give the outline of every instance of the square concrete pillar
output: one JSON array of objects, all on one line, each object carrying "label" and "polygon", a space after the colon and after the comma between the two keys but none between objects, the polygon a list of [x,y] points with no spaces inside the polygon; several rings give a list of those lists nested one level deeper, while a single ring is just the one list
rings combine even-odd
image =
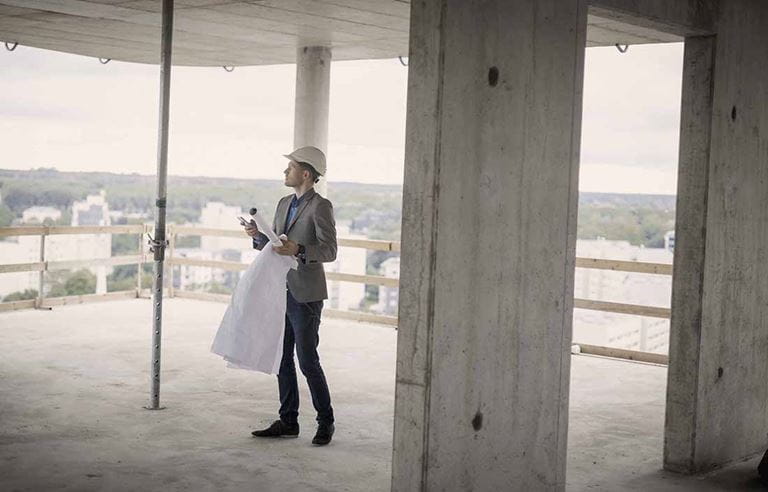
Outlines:
[{"label": "square concrete pillar", "polygon": [[583,1],[526,0],[446,1],[412,1],[397,368],[392,490],[400,491],[429,490],[563,490],[565,475],[578,170],[586,15]]},{"label": "square concrete pillar", "polygon": [[717,38],[692,38],[686,40],[676,242],[665,441],[665,469],[689,473],[707,470],[765,450],[768,440],[768,262],[768,72],[768,3],[750,0],[731,0],[720,3]]}]

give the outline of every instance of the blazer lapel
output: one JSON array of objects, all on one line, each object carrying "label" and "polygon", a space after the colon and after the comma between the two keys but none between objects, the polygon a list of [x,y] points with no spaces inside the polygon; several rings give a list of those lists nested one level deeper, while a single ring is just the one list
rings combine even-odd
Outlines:
[{"label": "blazer lapel", "polygon": [[[285,230],[287,234],[290,230],[294,225],[304,210],[308,205],[310,201],[314,198],[315,191],[311,189],[306,192],[306,196],[304,198],[301,202],[293,218]],[[286,214],[287,216],[287,209]]]},{"label": "blazer lapel", "polygon": [[275,232],[278,236],[285,231],[285,224],[287,217],[288,208],[290,207],[290,197],[288,197],[283,199],[279,204],[278,208],[276,212],[275,223]]}]

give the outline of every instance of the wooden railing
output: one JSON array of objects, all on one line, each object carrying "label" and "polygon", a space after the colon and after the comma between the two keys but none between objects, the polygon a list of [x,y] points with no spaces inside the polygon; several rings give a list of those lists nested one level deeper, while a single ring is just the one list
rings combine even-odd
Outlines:
[{"label": "wooden railing", "polygon": [[[153,260],[147,253],[86,260],[46,261],[45,248],[45,238],[50,235],[71,234],[137,234],[138,251],[144,252],[144,235],[152,231],[152,225],[123,225],[119,226],[46,226],[0,227],[0,237],[40,235],[40,261],[14,264],[0,264],[0,273],[25,272],[39,272],[38,299],[0,303],[0,311],[20,309],[48,307],[59,305],[148,296],[148,291],[141,288],[142,267],[145,262]],[[112,266],[137,264],[137,286],[134,290],[76,296],[49,298],[44,297],[44,276],[47,271],[62,270],[100,265]],[[247,238],[242,230],[222,229],[168,225],[167,234],[169,245],[166,263],[169,267],[179,265],[222,269],[229,271],[243,271],[249,266],[239,262],[182,258],[174,255],[177,238],[182,235]],[[672,264],[667,264],[585,258],[576,258],[576,267],[580,268],[662,275],[672,275]],[[671,313],[669,308],[574,298],[574,307],[604,312],[668,319]],[[574,341],[576,352],[655,363],[666,363],[666,355],[583,344]],[[338,272],[326,272],[327,280],[398,288],[398,278]],[[168,280],[167,295],[173,297],[228,302],[230,295],[191,291],[186,291],[174,288],[174,269],[170,267],[166,275]],[[400,242],[338,238],[338,246],[380,251],[400,252]],[[330,316],[397,326],[397,317],[353,311],[327,309],[323,311]]]},{"label": "wooden railing", "polygon": [[[219,229],[169,225],[167,231],[169,242],[169,253],[167,263],[172,266],[180,265],[217,268],[229,271],[244,271],[249,265],[239,262],[185,258],[174,256],[175,244],[178,236],[184,235],[193,236],[215,236],[224,237],[247,238],[242,230]],[[382,286],[394,288],[398,288],[398,279],[381,276],[336,272],[326,272],[326,280],[357,283]],[[397,326],[397,317],[363,312],[332,309],[324,309],[324,314],[334,317]],[[338,246],[345,247],[360,248],[369,250],[399,252],[400,246],[398,242],[361,239],[339,238],[337,242]],[[202,300],[229,302],[229,295],[184,291],[171,287],[168,294],[172,297],[192,298]],[[171,268],[167,276],[170,280],[170,286],[174,284],[174,272]]]},{"label": "wooden railing", "polygon": [[[25,236],[39,236],[40,245],[38,261],[29,263],[0,264],[0,273],[39,272],[37,295],[36,299],[0,303],[0,311],[33,308],[48,308],[59,305],[138,297],[141,293],[142,266],[147,260],[146,255],[141,254],[82,260],[50,261],[46,260],[46,237],[54,235],[113,234],[137,234],[137,251],[144,251],[144,234],[150,230],[150,225],[133,225],[103,226],[42,226],[0,227],[0,237]],[[103,265],[107,266],[130,265],[137,265],[137,289],[99,294],[46,298],[44,292],[45,272]]]}]

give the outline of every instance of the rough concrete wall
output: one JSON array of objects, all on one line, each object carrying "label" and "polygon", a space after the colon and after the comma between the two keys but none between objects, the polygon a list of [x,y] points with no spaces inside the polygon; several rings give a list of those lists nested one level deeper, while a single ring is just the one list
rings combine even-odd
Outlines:
[{"label": "rough concrete wall", "polygon": [[768,56],[768,2],[757,0],[730,0],[722,2],[717,37],[705,267],[695,455],[695,467],[700,470],[725,463],[765,449],[768,439]]},{"label": "rough concrete wall", "polygon": [[525,0],[467,1],[436,0],[412,3],[405,184],[393,471],[393,490],[560,490],[564,489],[578,170],[586,9],[583,1]]},{"label": "rough concrete wall", "polygon": [[709,181],[715,36],[686,38],[684,60],[676,221],[672,302],[665,430],[664,465],[666,469],[687,473],[692,468],[697,417],[696,410],[700,352],[704,262],[705,256],[707,196]]}]

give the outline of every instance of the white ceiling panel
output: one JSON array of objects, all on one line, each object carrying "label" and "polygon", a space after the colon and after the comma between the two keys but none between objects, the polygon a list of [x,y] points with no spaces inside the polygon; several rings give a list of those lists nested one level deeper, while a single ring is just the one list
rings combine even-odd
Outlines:
[{"label": "white ceiling panel", "polygon": [[[407,55],[410,3],[402,0],[176,0],[173,64],[205,66],[232,65],[238,66],[294,63],[296,49],[303,46],[320,45],[332,47],[334,60],[393,58]],[[0,41],[90,56],[142,63],[159,63],[160,0],[0,0]],[[674,42],[682,39],[652,30],[589,15],[587,36],[588,46]]]}]

